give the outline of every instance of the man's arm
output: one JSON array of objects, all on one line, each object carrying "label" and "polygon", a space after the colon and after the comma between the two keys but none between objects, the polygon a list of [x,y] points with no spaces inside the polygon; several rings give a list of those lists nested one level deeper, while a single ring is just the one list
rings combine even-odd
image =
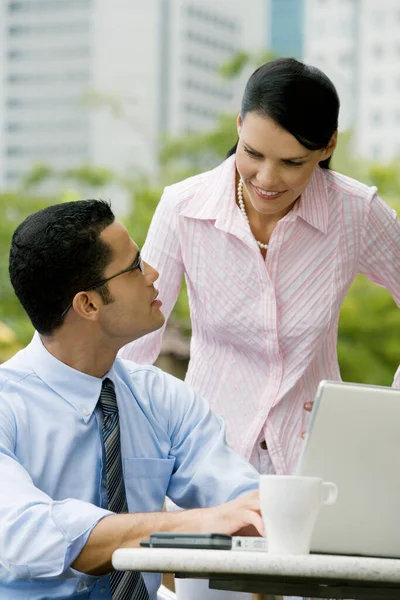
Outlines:
[{"label": "man's arm", "polygon": [[215,533],[234,534],[250,526],[254,535],[263,535],[263,523],[260,513],[258,491],[254,491],[225,504],[210,508],[172,512],[113,515],[106,517],[99,521],[92,531],[85,546],[71,566],[77,570],[92,575],[101,575],[109,572],[113,569],[111,563],[112,553],[119,547],[138,547],[141,540],[147,539],[152,532],[166,532]]},{"label": "man's arm", "polygon": [[4,422],[0,421],[0,471],[1,475],[0,496],[0,563],[15,579],[30,579],[71,576],[67,573],[71,564],[87,541],[91,531],[102,518],[113,514],[88,502],[72,498],[59,501],[55,501],[44,492],[35,486],[29,474],[18,461],[11,449],[7,448],[4,433]]},{"label": "man's arm", "polygon": [[138,546],[141,540],[148,538],[151,533],[156,531],[233,533],[247,525],[251,525],[262,534],[262,521],[259,510],[258,492],[254,492],[224,505],[206,509],[191,510],[174,513],[144,513],[116,515],[87,502],[71,498],[60,501],[55,501],[35,486],[30,476],[17,459],[12,450],[14,446],[12,424],[3,412],[0,422],[0,471],[3,479],[0,489],[0,561],[8,571],[18,578],[44,578],[65,576],[71,566],[78,571],[92,575],[101,575],[112,570],[111,560],[112,554],[117,548]]}]

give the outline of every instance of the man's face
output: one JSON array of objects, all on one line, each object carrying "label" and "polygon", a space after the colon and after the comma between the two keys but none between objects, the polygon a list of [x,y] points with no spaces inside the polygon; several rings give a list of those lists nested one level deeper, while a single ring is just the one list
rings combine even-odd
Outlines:
[{"label": "man's face", "polygon": [[[164,324],[165,318],[160,309],[161,301],[156,299],[158,292],[153,284],[158,279],[158,272],[148,264],[144,262],[144,273],[139,269],[121,274],[107,283],[108,288],[112,301],[108,304],[101,303],[98,316],[98,323],[104,335],[118,339],[118,345],[122,345],[158,329]],[[104,278],[111,277],[129,267],[134,263],[139,251],[138,247],[132,239],[124,226],[120,222],[116,221],[101,232],[100,239],[110,247],[112,252],[112,259],[103,272]]]}]

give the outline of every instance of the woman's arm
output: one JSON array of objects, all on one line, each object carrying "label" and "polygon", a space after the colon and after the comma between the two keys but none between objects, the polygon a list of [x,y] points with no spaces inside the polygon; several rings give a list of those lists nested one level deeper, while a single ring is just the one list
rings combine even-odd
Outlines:
[{"label": "woman's arm", "polygon": [[376,284],[386,287],[391,293],[397,305],[400,306],[400,221],[397,217],[395,210],[391,208],[378,196],[374,195],[369,206],[362,233],[362,242],[358,270]]},{"label": "woman's arm", "polygon": [[[143,259],[159,272],[159,279],[155,282],[155,286],[159,291],[159,298],[162,302],[162,310],[167,322],[179,294],[184,270],[181,253],[175,198],[167,191],[163,195],[154,214],[145,243],[141,252]],[[154,362],[158,356],[161,348],[163,335],[165,328],[165,324],[161,329],[129,344],[122,348],[119,354],[122,358],[128,359],[141,364],[149,364]]]}]

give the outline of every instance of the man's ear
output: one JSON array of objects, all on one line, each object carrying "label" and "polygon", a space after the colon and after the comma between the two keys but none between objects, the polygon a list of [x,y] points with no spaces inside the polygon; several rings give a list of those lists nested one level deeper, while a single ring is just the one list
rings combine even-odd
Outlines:
[{"label": "man's ear", "polygon": [[86,292],[80,292],[76,294],[73,300],[72,304],[72,308],[76,314],[83,318],[87,320],[96,321],[99,315],[100,299],[98,295],[90,291]]}]

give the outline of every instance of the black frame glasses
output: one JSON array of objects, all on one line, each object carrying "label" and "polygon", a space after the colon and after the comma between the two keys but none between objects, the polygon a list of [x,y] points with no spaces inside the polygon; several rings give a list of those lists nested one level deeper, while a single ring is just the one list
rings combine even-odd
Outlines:
[{"label": "black frame glasses", "polygon": [[[99,281],[87,287],[80,291],[84,292],[92,290],[103,285],[109,281],[121,275],[132,271],[139,270],[144,274],[144,262],[139,251],[132,265],[129,267],[117,273],[112,276]],[[65,316],[72,306],[73,302],[72,300],[61,315],[62,319]]]}]

